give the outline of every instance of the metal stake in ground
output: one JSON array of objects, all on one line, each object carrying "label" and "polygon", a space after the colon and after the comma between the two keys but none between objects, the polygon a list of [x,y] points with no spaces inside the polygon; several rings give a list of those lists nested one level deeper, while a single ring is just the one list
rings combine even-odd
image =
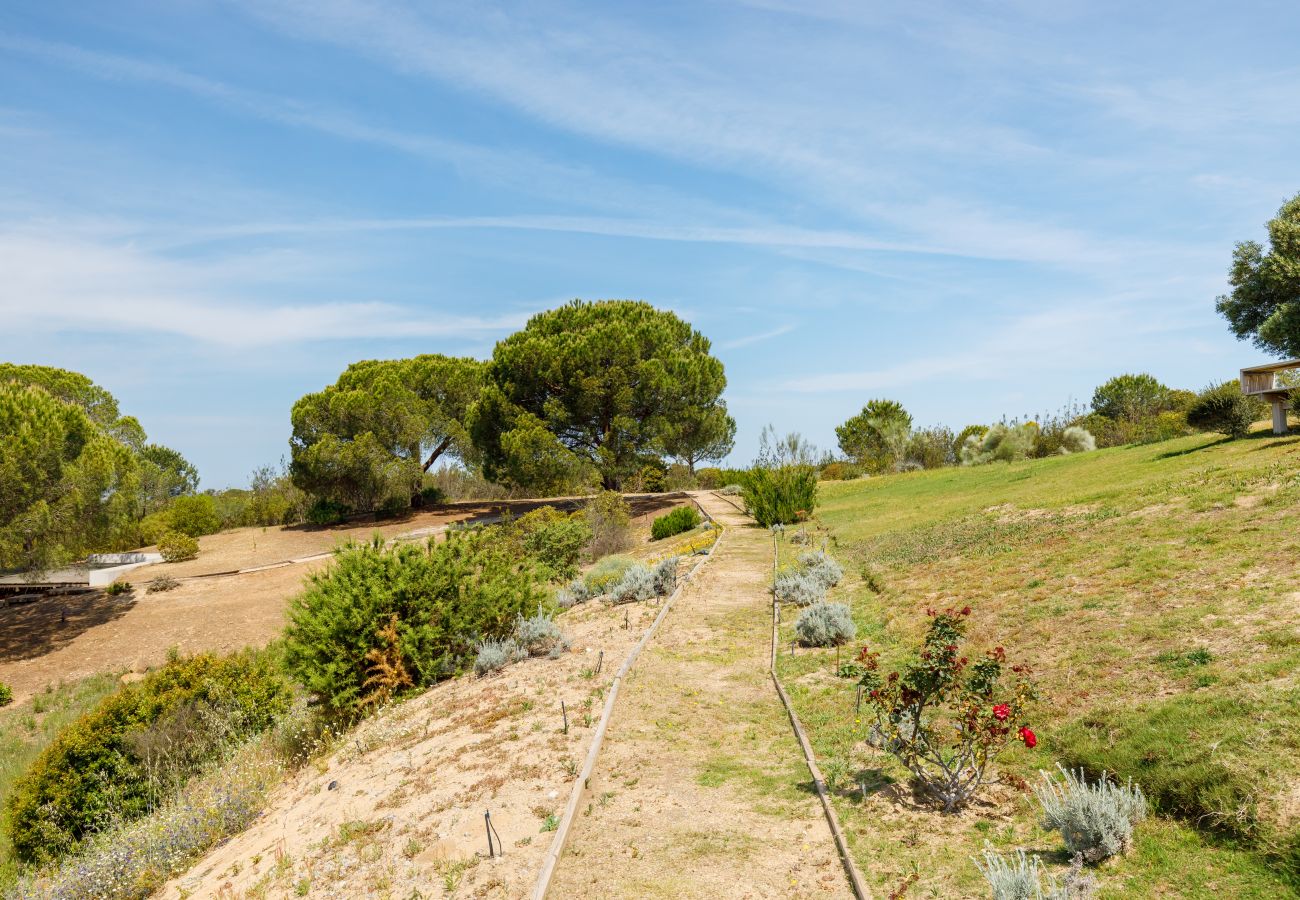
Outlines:
[{"label": "metal stake in ground", "polygon": [[567,717],[567,709],[563,700],[562,699],[561,704],[563,720],[563,733],[567,735],[569,728]]},{"label": "metal stake in ground", "polygon": [[[493,858],[497,856],[503,855],[503,847],[500,837],[491,821],[490,815],[490,811],[485,811],[485,826],[487,835],[489,854],[489,858]],[[494,833],[495,835],[495,849],[494,846]]]},{"label": "metal stake in ground", "polygon": [[602,669],[603,665],[603,648],[599,653],[597,666],[596,669],[596,674],[599,675]]}]

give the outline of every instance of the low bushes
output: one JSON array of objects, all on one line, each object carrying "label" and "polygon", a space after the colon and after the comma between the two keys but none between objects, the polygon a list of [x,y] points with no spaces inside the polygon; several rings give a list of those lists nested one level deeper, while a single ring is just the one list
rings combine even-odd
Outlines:
[{"label": "low bushes", "polygon": [[168,878],[181,874],[208,850],[245,829],[262,813],[269,793],[282,782],[287,770],[286,762],[269,746],[270,740],[250,743],[213,770],[194,780],[172,801],[145,818],[104,831],[88,838],[79,850],[46,871],[23,877],[5,897],[19,900],[144,900],[159,891]]},{"label": "low bushes", "polygon": [[654,572],[644,564],[637,563],[627,569],[622,578],[610,591],[610,596],[613,602],[617,604],[648,600],[656,596]]},{"label": "low bushes", "polygon": [[528,654],[511,638],[502,639],[483,639],[475,644],[474,673],[481,677],[503,669],[506,665],[526,658]]},{"label": "low bushes", "polygon": [[12,690],[9,685],[8,685],[0,681],[0,707],[6,706],[12,703],[13,697]]},{"label": "low bushes", "polygon": [[304,518],[308,524],[323,527],[335,525],[344,522],[352,509],[341,502],[325,498],[318,498],[307,507]]},{"label": "low bushes", "polygon": [[675,509],[663,516],[657,518],[652,522],[651,534],[653,540],[661,540],[691,530],[700,524],[701,518],[694,506],[683,506]]},{"label": "low bushes", "polygon": [[601,558],[584,577],[583,582],[590,596],[600,596],[609,592],[623,577],[629,568],[636,565],[636,561],[629,557],[618,555]]},{"label": "low bushes", "polygon": [[458,671],[475,652],[474,640],[506,636],[518,615],[537,608],[541,599],[537,574],[527,562],[518,559],[495,527],[451,530],[444,542],[432,542],[422,547],[403,543],[390,548],[378,537],[366,544],[351,543],[338,550],[332,567],[310,575],[308,589],[292,601],[286,635],[286,663],[290,672],[323,701],[330,714],[343,715],[357,712],[367,704],[371,651],[390,649],[381,632],[392,619],[396,621],[396,654],[415,688],[427,686]]},{"label": "low bushes", "polygon": [[160,538],[157,544],[159,552],[165,562],[178,562],[197,558],[199,551],[199,544],[195,538],[180,532],[170,532]]},{"label": "low bushes", "polygon": [[791,602],[801,606],[810,606],[823,600],[827,591],[842,579],[843,571],[839,564],[823,551],[813,551],[800,554],[796,566],[778,573],[773,586],[773,592],[779,602]]},{"label": "low bushes", "polygon": [[814,466],[792,463],[778,466],[756,466],[747,473],[743,485],[744,502],[749,512],[762,527],[769,527],[775,524],[788,524],[806,520],[815,508],[817,501],[817,470]]},{"label": "low bushes", "polygon": [[147,583],[146,592],[151,594],[170,591],[180,586],[180,582],[175,578],[168,575],[161,575],[152,579]]},{"label": "low bushes", "polygon": [[1131,847],[1133,826],[1146,817],[1147,805],[1141,790],[1131,782],[1122,785],[1108,781],[1104,775],[1090,785],[1082,772],[1075,773],[1060,766],[1060,780],[1043,773],[1041,783],[1035,787],[1035,793],[1043,809],[1043,828],[1060,832],[1068,852],[1081,855],[1086,862],[1095,863],[1126,852]]},{"label": "low bushes", "polygon": [[293,692],[269,652],[247,652],[222,659],[207,655],[174,661],[104,700],[99,707],[62,731],[15,784],[8,803],[11,838],[17,855],[27,862],[46,863],[72,850],[86,835],[111,821],[130,821],[158,806],[202,766],[245,737],[265,730],[290,707]]},{"label": "low bushes", "polygon": [[840,645],[856,637],[856,629],[848,606],[844,604],[819,601],[807,607],[799,616],[795,624],[795,631],[801,644],[805,646],[823,647]]},{"label": "low bushes", "polygon": [[604,491],[590,499],[586,504],[583,511],[584,518],[592,534],[588,549],[593,560],[598,560],[605,556],[621,552],[632,546],[631,526],[631,509],[617,491]]},{"label": "low bushes", "polygon": [[826,592],[826,586],[818,579],[798,570],[787,570],[778,574],[774,583],[774,595],[779,602],[796,604],[800,606],[809,606],[824,599]]},{"label": "low bushes", "polygon": [[679,557],[671,556],[660,561],[652,567],[652,582],[655,593],[660,596],[666,596],[672,593],[676,586]]},{"label": "low bushes", "polygon": [[569,649],[569,642],[555,621],[553,615],[540,610],[531,617],[518,616],[512,636],[515,642],[527,655],[536,656],[546,655],[555,658]]},{"label": "low bushes", "polygon": [[988,882],[992,900],[1091,900],[1096,895],[1097,883],[1095,878],[1082,870],[1082,861],[1077,856],[1062,881],[1049,874],[1045,888],[1042,882],[1038,857],[1029,855],[1021,848],[1008,860],[986,846],[981,859],[975,859],[975,865]]},{"label": "low bushes", "polygon": [[517,551],[520,555],[530,557],[544,580],[551,581],[569,579],[576,576],[584,548],[592,541],[593,532],[589,524],[581,518],[570,516],[549,505],[525,514],[508,527],[507,534],[518,546]]},{"label": "low bushes", "polygon": [[534,656],[546,655],[554,659],[569,649],[570,643],[550,614],[540,610],[531,617],[519,616],[509,637],[502,639],[486,639],[476,642],[474,667],[475,675],[483,676],[503,669],[506,665]]},{"label": "low bushes", "polygon": [[1266,405],[1257,397],[1243,395],[1238,381],[1233,380],[1208,388],[1199,394],[1188,410],[1186,416],[1187,423],[1196,430],[1222,433],[1232,438],[1238,438],[1247,434],[1252,424],[1264,415]]},{"label": "low bushes", "polygon": [[838,563],[823,551],[814,551],[801,554],[798,558],[799,568],[810,577],[822,584],[827,589],[836,586],[843,577],[843,569]]}]

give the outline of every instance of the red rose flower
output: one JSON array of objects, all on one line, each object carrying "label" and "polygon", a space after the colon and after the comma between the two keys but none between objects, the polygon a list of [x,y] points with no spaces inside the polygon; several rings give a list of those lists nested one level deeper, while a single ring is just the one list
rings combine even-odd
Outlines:
[{"label": "red rose flower", "polygon": [[1006,720],[1008,718],[1010,710],[1008,704],[1002,703],[1004,704],[997,704],[993,706],[993,715],[1000,721]]},{"label": "red rose flower", "polygon": [[1019,735],[1027,748],[1035,748],[1037,741],[1036,734],[1027,726],[1022,726],[1019,730]]}]

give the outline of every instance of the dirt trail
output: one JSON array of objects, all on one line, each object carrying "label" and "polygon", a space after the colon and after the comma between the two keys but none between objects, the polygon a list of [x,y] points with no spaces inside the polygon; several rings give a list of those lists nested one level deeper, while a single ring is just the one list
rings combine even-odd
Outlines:
[{"label": "dirt trail", "polygon": [[708,511],[731,529],[717,555],[685,591],[632,672],[616,706],[602,754],[590,784],[592,802],[579,811],[568,846],[559,864],[549,896],[603,898],[646,897],[851,897],[798,744],[766,672],[770,630],[770,603],[766,589],[772,554],[770,538],[725,501],[707,493],[699,498]]}]

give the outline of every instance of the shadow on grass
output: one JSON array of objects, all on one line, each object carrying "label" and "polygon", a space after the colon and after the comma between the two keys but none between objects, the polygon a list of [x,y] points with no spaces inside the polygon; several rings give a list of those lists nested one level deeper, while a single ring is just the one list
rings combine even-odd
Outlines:
[{"label": "shadow on grass", "polygon": [[1156,460],[1164,460],[1183,456],[1209,449],[1233,441],[1233,438],[1226,436],[1208,443],[1179,450],[1173,450],[1162,453],[1153,458]]}]

